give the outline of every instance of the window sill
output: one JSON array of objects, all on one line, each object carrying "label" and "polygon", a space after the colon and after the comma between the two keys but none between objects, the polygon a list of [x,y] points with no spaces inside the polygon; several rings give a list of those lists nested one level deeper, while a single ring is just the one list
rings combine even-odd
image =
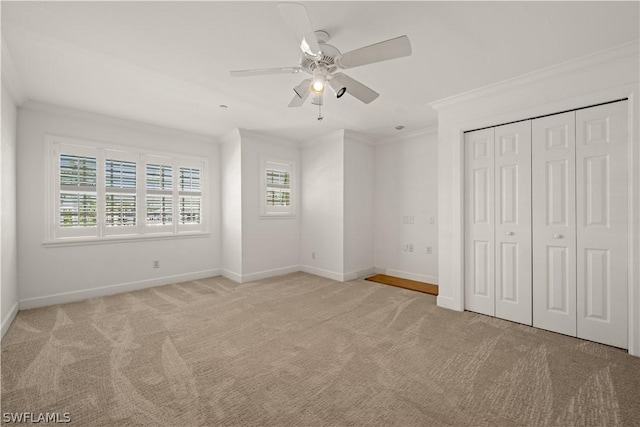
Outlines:
[{"label": "window sill", "polygon": [[81,246],[135,242],[179,239],[192,238],[202,238],[209,237],[211,233],[199,231],[197,232],[165,233],[150,234],[146,235],[111,236],[96,238],[98,237],[76,237],[62,238],[54,240],[47,240],[42,243],[45,248],[49,248],[75,246]]},{"label": "window sill", "polygon": [[282,220],[291,219],[295,219],[297,215],[291,214],[262,214],[258,217],[261,219],[284,219]]}]

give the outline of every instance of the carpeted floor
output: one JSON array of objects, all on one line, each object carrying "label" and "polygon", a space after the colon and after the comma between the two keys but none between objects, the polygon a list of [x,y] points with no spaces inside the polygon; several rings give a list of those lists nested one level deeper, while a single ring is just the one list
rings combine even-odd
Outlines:
[{"label": "carpeted floor", "polygon": [[218,277],[80,302],[20,312],[2,343],[2,412],[68,412],[74,425],[90,426],[145,425],[155,426],[228,425],[256,426],[377,425],[411,426],[422,425],[509,425],[607,426],[640,424],[640,359],[629,356],[625,351],[471,313],[459,313],[437,308],[433,296],[360,280],[342,283],[302,273],[240,285]]}]

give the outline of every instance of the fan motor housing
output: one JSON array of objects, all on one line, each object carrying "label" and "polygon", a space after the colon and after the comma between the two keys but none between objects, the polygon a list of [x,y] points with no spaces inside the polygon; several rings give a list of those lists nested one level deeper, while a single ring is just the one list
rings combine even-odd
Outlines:
[{"label": "fan motor housing", "polygon": [[329,72],[334,72],[338,65],[335,62],[336,57],[340,55],[340,51],[333,46],[325,43],[319,43],[321,50],[321,57],[318,59],[308,56],[303,53],[300,57],[300,67],[305,71],[312,74],[315,69],[319,67],[325,68]]}]

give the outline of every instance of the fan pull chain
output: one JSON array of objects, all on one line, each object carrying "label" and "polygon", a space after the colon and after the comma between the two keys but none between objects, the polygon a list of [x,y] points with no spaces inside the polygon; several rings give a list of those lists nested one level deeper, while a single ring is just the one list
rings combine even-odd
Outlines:
[{"label": "fan pull chain", "polygon": [[321,108],[322,107],[322,103],[320,103],[318,104],[319,112],[317,120],[319,121],[322,121],[323,120]]}]

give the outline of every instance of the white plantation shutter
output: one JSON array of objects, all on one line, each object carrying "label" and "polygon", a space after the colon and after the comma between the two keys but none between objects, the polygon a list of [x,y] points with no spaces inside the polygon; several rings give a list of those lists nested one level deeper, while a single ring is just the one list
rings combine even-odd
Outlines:
[{"label": "white plantation shutter", "polygon": [[105,158],[105,223],[107,227],[131,227],[136,225],[137,201],[136,193],[137,189],[137,179],[136,174],[137,167],[136,162],[117,159]]},{"label": "white plantation shutter", "polygon": [[292,200],[292,182],[293,164],[282,161],[263,160],[261,171],[262,208],[265,215],[282,216],[292,216],[294,212]]},{"label": "white plantation shutter", "polygon": [[167,228],[173,224],[173,169],[172,165],[147,163],[146,168],[146,224],[156,229]]},{"label": "white plantation shutter", "polygon": [[179,222],[181,225],[194,224],[201,224],[201,209],[202,189],[201,184],[202,176],[202,172],[200,168],[190,167],[179,167]]},{"label": "white plantation shutter", "polygon": [[266,168],[266,183],[267,187],[266,192],[266,202],[267,206],[291,206],[291,187],[290,174],[288,171],[273,168]]},{"label": "white plantation shutter", "polygon": [[[59,188],[58,209],[59,227],[69,229],[69,234],[94,234],[97,223],[97,157],[60,153],[58,158],[59,162],[58,176]],[[70,232],[75,228],[77,232]]]}]

